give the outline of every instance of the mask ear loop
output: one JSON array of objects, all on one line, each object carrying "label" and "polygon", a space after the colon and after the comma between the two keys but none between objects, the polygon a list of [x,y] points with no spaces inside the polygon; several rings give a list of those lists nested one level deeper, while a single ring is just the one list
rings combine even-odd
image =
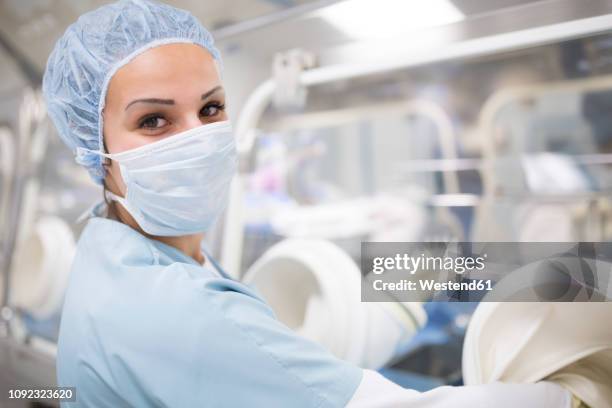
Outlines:
[{"label": "mask ear loop", "polygon": [[[117,210],[116,206],[116,202],[119,201],[120,197],[113,193],[107,185],[106,177],[102,180],[103,188],[103,199],[107,207],[107,217],[114,219],[128,225],[126,221],[121,217],[121,213]],[[104,139],[102,143],[104,155],[104,161],[102,164],[107,174],[109,175],[108,168],[112,159],[107,156],[108,150]]]},{"label": "mask ear loop", "polygon": [[[112,160],[109,156],[109,152],[102,131],[100,137],[102,151],[98,153],[103,157],[102,166],[105,172],[105,176],[102,180],[103,192],[103,200],[107,208],[106,215],[107,218],[111,218],[121,222],[127,225],[127,223],[121,218],[120,213],[117,209],[115,203],[117,195],[113,193],[109,187],[108,188],[106,177],[110,174],[109,169]],[[100,113],[101,119],[104,117],[104,108]]]}]

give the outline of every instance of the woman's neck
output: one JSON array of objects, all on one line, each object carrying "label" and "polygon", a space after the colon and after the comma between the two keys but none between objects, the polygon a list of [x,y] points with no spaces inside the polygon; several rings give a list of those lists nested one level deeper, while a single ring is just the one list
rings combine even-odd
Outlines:
[{"label": "woman's neck", "polygon": [[193,234],[190,235],[171,237],[150,236],[151,238],[176,248],[196,261],[200,264],[204,264],[205,258],[201,250],[201,243],[203,238],[203,234]]}]

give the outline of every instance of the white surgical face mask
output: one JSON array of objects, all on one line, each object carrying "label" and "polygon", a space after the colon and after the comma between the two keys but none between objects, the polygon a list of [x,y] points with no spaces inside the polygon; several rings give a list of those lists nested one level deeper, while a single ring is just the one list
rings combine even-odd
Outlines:
[{"label": "white surgical face mask", "polygon": [[177,236],[207,231],[227,205],[230,183],[237,167],[237,155],[234,137],[229,120],[201,126],[134,149],[115,154],[103,154],[119,164],[121,174],[127,188],[125,197],[119,197],[111,193],[111,198],[122,204],[144,231],[152,235],[163,236]]}]

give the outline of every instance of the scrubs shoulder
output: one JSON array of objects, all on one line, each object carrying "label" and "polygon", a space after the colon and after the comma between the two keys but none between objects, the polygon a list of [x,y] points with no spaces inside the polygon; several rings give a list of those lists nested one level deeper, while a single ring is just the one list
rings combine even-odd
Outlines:
[{"label": "scrubs shoulder", "polygon": [[[351,398],[362,379],[362,370],[336,358],[318,345],[300,337],[277,320],[269,307],[254,290],[243,284],[220,275],[210,267],[201,265],[174,248],[147,238],[124,224],[108,219],[98,217],[90,219],[80,238],[63,309],[58,348],[57,371],[59,385],[76,387],[77,406],[98,407],[248,407],[343,407]],[[64,405],[74,407],[74,402]]]}]

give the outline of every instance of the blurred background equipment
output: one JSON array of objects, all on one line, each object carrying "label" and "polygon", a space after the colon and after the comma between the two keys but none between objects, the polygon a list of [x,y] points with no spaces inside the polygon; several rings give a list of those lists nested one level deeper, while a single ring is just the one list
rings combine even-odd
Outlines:
[{"label": "blurred background equipment", "polygon": [[[361,241],[608,241],[612,236],[612,0],[442,0],[415,2],[348,0],[167,0],[172,5],[188,9],[213,31],[224,60],[224,84],[229,114],[235,124],[242,166],[232,185],[232,198],[224,219],[206,236],[207,246],[233,276],[249,281],[266,297],[281,320],[346,359],[381,372],[403,386],[423,390],[440,385],[475,381],[466,367],[466,330],[477,305],[456,303],[368,304],[358,302]],[[54,359],[63,294],[76,241],[83,226],[75,220],[103,195],[58,139],[38,95],[43,68],[53,44],[68,25],[82,13],[104,4],[107,0],[0,0],[0,177],[0,388],[11,385],[38,387],[55,383]],[[579,376],[590,357],[557,374],[569,385]],[[522,310],[504,309],[504,321],[521,323]],[[482,350],[504,345],[496,330]]]}]

